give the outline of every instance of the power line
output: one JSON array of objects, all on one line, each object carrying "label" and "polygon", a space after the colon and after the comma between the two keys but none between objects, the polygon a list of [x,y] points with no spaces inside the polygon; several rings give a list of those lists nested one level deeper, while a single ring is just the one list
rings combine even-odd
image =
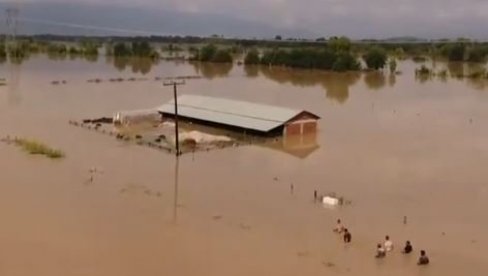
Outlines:
[{"label": "power line", "polygon": [[15,7],[12,7],[5,9],[6,19],[6,25],[8,34],[7,35],[8,41],[7,39],[7,44],[11,44],[15,43],[17,34],[18,26],[18,21],[19,9]]},{"label": "power line", "polygon": [[118,33],[132,34],[147,35],[157,35],[164,36],[170,34],[165,34],[156,32],[141,30],[131,29],[117,28],[101,26],[82,24],[65,22],[49,20],[20,17],[19,21],[30,23],[42,24],[46,25],[57,26],[72,28],[89,30],[93,30],[109,32]]}]

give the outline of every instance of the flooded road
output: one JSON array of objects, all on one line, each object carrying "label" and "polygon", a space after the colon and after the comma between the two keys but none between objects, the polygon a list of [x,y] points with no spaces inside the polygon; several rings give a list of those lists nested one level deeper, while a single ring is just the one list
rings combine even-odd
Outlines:
[{"label": "flooded road", "polygon": [[[65,151],[66,159],[56,161],[27,155],[15,148],[0,142],[0,246],[0,275],[115,275],[390,275],[485,275],[488,270],[487,240],[488,154],[488,89],[485,82],[460,79],[418,79],[413,72],[419,65],[407,61],[399,64],[400,75],[340,74],[270,68],[164,62],[138,65],[100,58],[93,62],[78,60],[53,61],[43,57],[33,57],[19,65],[1,64],[0,72],[9,85],[0,87],[0,136],[13,135],[34,138]],[[68,120],[110,115],[121,110],[145,109],[160,105],[171,99],[173,91],[154,78],[199,75],[202,79],[188,80],[179,93],[221,97],[307,110],[321,116],[316,148],[304,157],[289,151],[254,145],[184,155],[179,158],[155,150],[121,142],[107,136],[68,125]],[[313,202],[313,190],[323,193],[335,192],[352,201],[352,205],[330,210]],[[383,260],[374,260],[375,245],[389,234],[397,248]],[[336,218],[341,218],[352,233],[353,243],[346,246],[332,231]],[[416,267],[419,249],[425,249],[431,260],[430,267]],[[406,240],[411,240],[416,254],[404,257],[399,251]],[[439,63],[435,65],[456,73],[471,67]],[[108,82],[117,77],[147,79],[133,82]],[[92,182],[88,181],[92,167],[99,169]],[[94,78],[104,79],[102,83],[87,83]],[[66,84],[52,85],[53,80],[65,80]]]}]

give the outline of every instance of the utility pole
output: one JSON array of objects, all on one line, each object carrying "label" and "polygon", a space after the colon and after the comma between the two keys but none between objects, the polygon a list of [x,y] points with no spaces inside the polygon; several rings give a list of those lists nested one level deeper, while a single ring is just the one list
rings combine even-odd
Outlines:
[{"label": "utility pole", "polygon": [[10,51],[10,47],[11,48],[16,46],[16,42],[18,23],[19,8],[17,7],[10,7],[5,10],[6,16],[6,24],[8,33],[7,36],[7,50]]},{"label": "utility pole", "polygon": [[174,106],[175,126],[175,133],[176,153],[177,158],[181,153],[179,146],[179,132],[178,115],[178,111],[177,92],[177,87],[180,85],[185,85],[185,81],[182,81],[178,82],[173,80],[171,81],[165,82],[164,81],[163,86],[173,86],[174,98]]}]

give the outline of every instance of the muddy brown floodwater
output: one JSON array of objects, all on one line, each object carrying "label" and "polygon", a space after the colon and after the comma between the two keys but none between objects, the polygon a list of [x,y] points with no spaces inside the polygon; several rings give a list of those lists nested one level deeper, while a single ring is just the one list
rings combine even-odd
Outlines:
[{"label": "muddy brown floodwater", "polygon": [[[0,77],[7,78],[8,85],[0,87],[0,136],[13,135],[34,138],[65,151],[66,159],[56,161],[28,155],[9,145],[0,144],[0,275],[19,276],[85,275],[97,276],[168,275],[372,275],[488,275],[488,222],[486,214],[488,207],[488,90],[484,81],[474,82],[461,79],[415,79],[414,69],[419,66],[407,61],[398,65],[403,74],[395,76],[371,74],[337,74],[252,67],[205,65],[165,62],[137,67],[111,61],[49,60],[44,57],[33,57],[19,65],[0,64]],[[316,147],[306,155],[295,155],[285,150],[253,145],[184,155],[177,162],[174,156],[155,150],[121,142],[107,136],[68,125],[68,120],[109,115],[120,110],[145,109],[159,105],[171,99],[171,90],[153,78],[201,74],[202,79],[189,80],[179,93],[215,96],[309,110],[321,116]],[[335,192],[352,201],[352,205],[330,210],[312,202],[313,190],[323,193]],[[389,234],[397,248],[383,260],[374,259],[376,244]],[[341,218],[352,233],[353,242],[346,246],[332,231],[336,218]],[[87,83],[89,79],[99,78],[105,80],[120,77],[148,78],[144,81]],[[432,262],[427,268],[415,265],[420,249],[425,249]],[[416,251],[411,257],[400,254],[400,248],[408,238]],[[456,65],[437,62],[436,66],[456,71]],[[54,80],[61,81],[57,86],[50,83]]]}]

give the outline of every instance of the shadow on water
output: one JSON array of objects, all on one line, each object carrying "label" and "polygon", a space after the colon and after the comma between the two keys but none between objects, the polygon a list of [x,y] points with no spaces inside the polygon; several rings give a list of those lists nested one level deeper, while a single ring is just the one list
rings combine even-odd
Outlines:
[{"label": "shadow on water", "polygon": [[227,77],[232,69],[233,67],[233,63],[217,63],[199,62],[194,61],[189,63],[194,67],[195,73],[202,76],[207,79],[212,79],[222,77]]},{"label": "shadow on water", "polygon": [[346,102],[349,97],[349,90],[352,85],[356,84],[361,77],[361,73],[357,72],[335,73],[337,72],[326,72],[280,68],[276,68],[264,67],[260,67],[260,72],[267,78],[282,84],[289,83],[298,87],[309,87],[320,86],[325,89],[327,98],[336,101],[341,104]]}]

